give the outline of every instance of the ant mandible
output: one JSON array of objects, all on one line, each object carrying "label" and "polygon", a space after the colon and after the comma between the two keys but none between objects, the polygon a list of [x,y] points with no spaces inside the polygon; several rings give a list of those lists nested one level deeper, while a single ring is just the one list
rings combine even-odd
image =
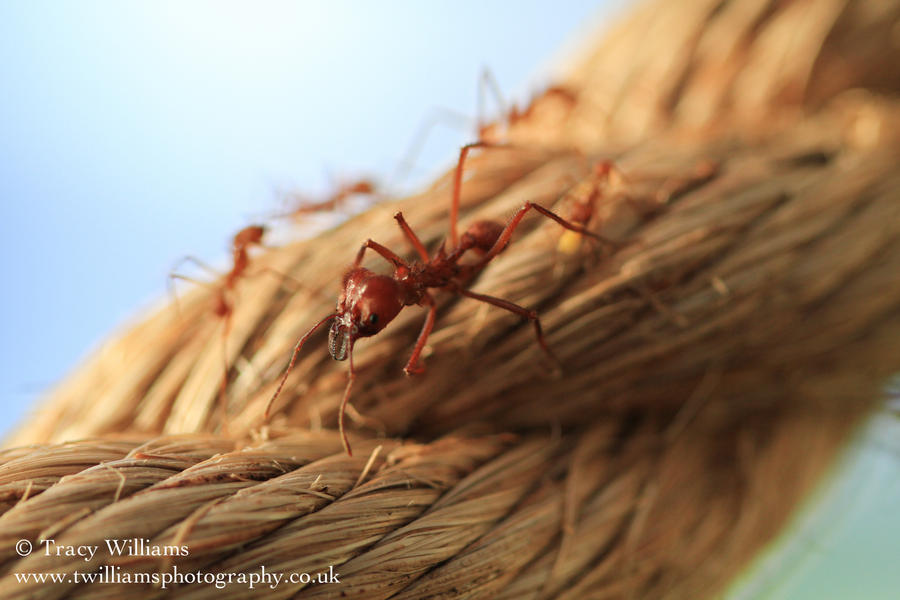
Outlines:
[{"label": "ant mandible", "polygon": [[[361,246],[354,262],[343,277],[343,289],[334,312],[319,321],[300,338],[282,378],[265,411],[266,420],[273,404],[279,395],[307,339],[324,324],[331,321],[328,343],[329,352],[336,361],[349,360],[348,381],[339,407],[338,423],[343,445],[348,455],[352,454],[344,427],[344,415],[356,375],[351,352],[357,339],[376,335],[406,306],[418,305],[429,308],[426,319],[404,371],[408,375],[424,372],[418,361],[436,319],[437,306],[428,288],[441,289],[505,309],[532,322],[538,344],[555,364],[560,364],[546,342],[537,312],[503,299],[469,291],[464,286],[507,246],[514,231],[529,210],[534,210],[567,229],[615,247],[614,243],[576,224],[569,222],[543,206],[530,202],[523,204],[506,225],[493,221],[475,221],[460,237],[457,226],[463,166],[469,151],[477,147],[498,147],[483,141],[462,146],[454,177],[450,216],[449,249],[445,240],[433,256],[429,256],[426,248],[407,223],[401,212],[393,215],[399,226],[418,254],[420,261],[406,261],[388,248],[370,239]],[[360,266],[367,249],[374,251],[394,266],[393,276],[380,275]],[[470,249],[481,255],[480,259],[472,263],[460,264],[460,260]]]}]

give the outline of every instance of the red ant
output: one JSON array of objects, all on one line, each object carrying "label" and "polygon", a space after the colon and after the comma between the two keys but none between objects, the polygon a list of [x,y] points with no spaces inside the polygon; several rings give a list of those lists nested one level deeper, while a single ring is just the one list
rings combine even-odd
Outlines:
[{"label": "red ant", "polygon": [[[437,306],[428,288],[441,289],[505,309],[532,322],[538,345],[558,367],[560,363],[546,343],[537,312],[503,299],[473,292],[463,287],[508,245],[514,231],[528,211],[533,209],[567,229],[616,247],[613,243],[533,202],[526,202],[506,225],[493,221],[479,221],[472,223],[462,236],[458,236],[457,221],[464,161],[472,148],[493,146],[483,141],[462,146],[455,172],[450,214],[449,249],[445,240],[433,256],[429,256],[426,248],[407,223],[401,212],[393,215],[399,226],[419,256],[420,260],[406,261],[388,248],[370,239],[362,245],[353,264],[344,275],[342,283],[343,289],[334,312],[319,321],[300,338],[282,378],[265,411],[265,419],[269,417],[269,410],[279,395],[304,344],[318,328],[331,320],[328,344],[329,352],[336,361],[349,360],[349,376],[339,409],[338,424],[345,449],[350,456],[351,450],[344,428],[344,414],[356,375],[352,355],[353,346],[357,339],[376,335],[406,306],[418,305],[429,308],[426,319],[404,371],[408,375],[420,373],[425,369],[417,363],[436,319]],[[393,276],[380,275],[360,266],[367,249],[375,251],[395,267]],[[472,263],[460,264],[460,260],[470,250],[475,251],[481,258]]]},{"label": "red ant", "polygon": [[[589,177],[576,185],[573,189],[566,193],[565,197],[572,199],[572,204],[568,207],[567,218],[572,222],[585,227],[592,227],[596,214],[596,210],[600,200],[603,196],[601,189],[604,185],[616,186],[619,182],[624,181],[624,177],[611,161],[605,159],[595,164]],[[580,247],[583,236],[575,232],[567,231],[560,237],[557,248],[565,254],[574,254]]]},{"label": "red ant", "polygon": [[[516,125],[522,122],[526,122],[533,117],[536,107],[547,100],[554,99],[563,104],[570,110],[576,105],[578,98],[574,91],[559,85],[554,85],[547,88],[542,92],[533,96],[524,109],[520,109],[514,102],[507,109],[498,85],[489,71],[484,71],[481,78],[482,84],[491,89],[494,96],[501,109],[501,118],[499,122],[483,123],[479,116],[478,131],[478,140],[489,143],[500,143]],[[480,85],[479,100],[479,114],[483,114],[484,94],[483,89]]]},{"label": "red ant", "polygon": [[[237,282],[244,276],[250,262],[248,251],[251,246],[262,246],[262,240],[266,232],[266,227],[261,225],[251,225],[240,230],[234,235],[232,243],[232,269],[225,275],[221,284],[216,286],[213,313],[224,321],[223,334],[223,355],[224,371],[221,386],[221,396],[224,409],[225,392],[227,383],[228,369],[227,353],[225,345],[230,329],[231,318],[233,311],[233,302],[230,296],[234,294]],[[212,268],[193,256],[186,256],[180,260],[169,274],[170,292],[174,294],[174,290],[171,288],[172,280],[177,279],[189,281],[203,285],[208,285],[183,275],[173,272],[179,265],[189,261],[210,272],[215,272]]]},{"label": "red ant", "polygon": [[[571,109],[576,105],[578,98],[576,92],[560,85],[553,85],[533,96],[524,109],[520,109],[517,104],[506,102],[496,79],[488,68],[484,68],[478,78],[477,105],[477,116],[474,120],[474,131],[478,141],[484,144],[497,146],[509,143],[508,134],[513,127],[522,122],[526,122],[534,116],[535,110],[542,102],[553,99]],[[455,128],[468,127],[474,119],[445,108],[437,108],[419,127],[410,144],[393,177],[394,181],[403,181],[414,167],[415,157],[420,154],[433,128],[440,124],[447,124]],[[489,122],[485,120],[487,96],[492,96],[499,109],[499,120]]]},{"label": "red ant", "polygon": [[323,200],[311,202],[299,194],[291,194],[292,198],[297,201],[297,206],[288,213],[280,216],[285,217],[301,218],[311,213],[337,210],[343,208],[349,199],[355,196],[374,196],[377,192],[378,186],[372,179],[361,178],[357,180],[338,185],[336,190]]},{"label": "red ant", "polygon": [[[687,174],[667,177],[653,192],[635,195],[628,190],[631,182],[611,160],[603,160],[594,164],[590,176],[576,185],[564,196],[572,200],[565,214],[571,222],[590,229],[601,229],[616,239],[637,223],[656,213],[670,201],[704,184],[719,174],[719,164],[711,160],[700,160]],[[688,321],[663,303],[651,289],[635,284],[632,288],[643,297],[659,312],[681,328],[688,327]],[[581,234],[571,231],[565,231],[558,241],[557,250],[565,255],[573,255],[579,251],[583,238]],[[625,210],[599,215],[597,210],[601,200],[610,197],[619,198],[624,204]]]},{"label": "red ant", "polygon": [[[612,197],[621,199],[627,206],[631,219],[645,219],[660,210],[673,199],[687,193],[715,177],[719,171],[719,165],[712,160],[700,160],[690,172],[684,175],[667,177],[651,194],[644,193],[636,195],[626,188],[632,187],[629,180],[611,160],[601,160],[593,166],[590,176],[570,190],[564,197],[573,200],[565,213],[567,220],[590,229],[597,229],[599,219],[597,209],[602,199]],[[567,230],[560,238],[557,249],[564,254],[575,254],[580,247],[582,236]],[[612,229],[622,229],[629,220],[620,218],[618,226],[613,225]]]}]

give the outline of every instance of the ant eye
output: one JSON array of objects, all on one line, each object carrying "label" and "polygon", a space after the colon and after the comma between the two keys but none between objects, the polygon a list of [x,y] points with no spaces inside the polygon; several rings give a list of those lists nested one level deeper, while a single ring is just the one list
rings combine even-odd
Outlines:
[{"label": "ant eye", "polygon": [[372,314],[371,314],[368,320],[369,324],[373,325],[377,324],[378,320],[378,315],[374,313]]}]

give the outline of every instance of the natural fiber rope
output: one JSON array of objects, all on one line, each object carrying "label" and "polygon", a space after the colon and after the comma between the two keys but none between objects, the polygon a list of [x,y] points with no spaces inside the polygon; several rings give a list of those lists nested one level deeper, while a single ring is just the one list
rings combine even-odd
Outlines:
[{"label": "natural fiber rope", "polygon": [[[767,519],[784,519],[784,496],[795,498],[809,483],[795,476],[807,471],[806,456],[783,457],[782,446],[801,435],[812,457],[834,442],[825,438],[832,429],[798,415],[773,423],[746,424],[728,434],[743,442],[747,470],[735,471],[719,453],[728,446],[719,435],[688,428],[662,447],[654,431],[640,427],[627,433],[605,423],[566,438],[450,437],[425,445],[357,441],[355,457],[346,457],[335,434],[298,433],[227,452],[233,441],[202,436],[180,436],[119,444],[119,459],[97,451],[96,442],[77,442],[13,459],[2,466],[4,482],[29,480],[37,467],[68,463],[75,448],[99,462],[62,480],[43,493],[18,504],[0,518],[5,563],[0,592],[4,598],[154,598],[168,593],[148,585],[23,585],[14,574],[87,571],[111,564],[120,574],[165,572],[174,562],[184,571],[234,573],[255,571],[262,565],[274,572],[314,572],[334,566],[342,585],[306,587],[300,597],[416,598],[465,594],[509,598],[550,597],[561,591],[576,599],[583,587],[617,595],[628,589],[645,598],[665,581],[679,581],[683,590],[715,590],[734,560],[745,560],[751,550],[744,544],[722,544],[733,534],[756,536],[758,514],[746,513],[738,480],[754,493],[776,483],[778,494],[760,493],[756,510]],[[41,550],[13,563],[10,549],[16,539],[49,539],[60,546],[93,544],[101,548],[88,565],[82,558],[47,557]],[[104,540],[149,539],[148,545],[185,545],[191,554],[181,558],[109,556]],[[181,598],[245,597],[247,587],[235,585],[220,590],[212,586],[187,586],[177,589]],[[267,597],[293,597],[304,585],[286,586],[267,592]],[[658,581],[647,587],[648,564],[655,566]],[[696,501],[705,503],[702,515],[689,508]],[[707,557],[700,567],[689,560],[694,555]],[[767,443],[759,444],[760,428],[766,428]],[[694,541],[676,548],[671,539]],[[715,548],[719,557],[711,560],[708,549]]]},{"label": "natural fiber rope", "polygon": [[[878,5],[835,0],[768,4],[749,1],[664,3],[640,10],[573,68],[565,81],[578,93],[572,106],[548,95],[505,135],[515,146],[473,156],[463,188],[463,221],[504,216],[529,199],[566,214],[574,200],[565,194],[589,182],[592,161],[612,158],[626,179],[607,188],[594,227],[624,245],[614,253],[599,253],[585,242],[575,255],[560,251],[560,228],[532,216],[471,288],[539,309],[549,343],[565,364],[562,378],[548,376],[530,328],[504,312],[444,294],[422,377],[407,379],[400,374],[424,315],[411,307],[377,337],[357,345],[358,379],[352,401],[361,416],[351,459],[331,432],[298,431],[296,427],[333,427],[346,370],[328,358],[320,335],[310,339],[267,426],[260,416],[299,335],[333,308],[332,291],[359,244],[368,236],[405,254],[407,247],[390,216],[399,208],[429,248],[447,234],[448,179],[417,197],[379,205],[330,232],[253,258],[253,265],[291,274],[303,287],[261,274],[241,281],[226,349],[229,368],[227,416],[219,412],[223,324],[210,312],[208,290],[198,290],[107,344],[14,438],[13,444],[44,444],[0,454],[0,554],[3,597],[154,597],[168,593],[148,585],[24,586],[14,573],[85,570],[85,561],[16,556],[14,542],[52,536],[59,544],[92,544],[135,537],[190,547],[190,556],[137,561],[103,555],[90,561],[130,572],[161,572],[173,566],[217,572],[337,570],[340,586],[284,587],[267,593],[273,597],[350,596],[365,598],[479,597],[504,598],[704,597],[718,591],[776,531],[858,420],[874,405],[882,379],[900,367],[900,196],[897,46],[888,44],[900,13],[900,1]],[[179,596],[245,596],[246,587],[185,586]],[[371,437],[403,435],[416,443]]]}]

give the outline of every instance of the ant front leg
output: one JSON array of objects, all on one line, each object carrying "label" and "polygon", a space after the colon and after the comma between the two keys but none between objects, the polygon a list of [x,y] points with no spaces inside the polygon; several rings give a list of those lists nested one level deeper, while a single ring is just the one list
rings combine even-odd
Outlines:
[{"label": "ant front leg", "polygon": [[536,311],[521,306],[504,299],[478,293],[459,287],[453,290],[462,295],[509,311],[531,321],[534,327],[537,342],[542,349],[551,360],[557,372],[562,371],[562,364],[550,348],[546,342],[539,317]]},{"label": "ant front leg", "polygon": [[221,274],[208,264],[193,256],[189,255],[180,258],[170,270],[170,277],[177,275],[177,269],[186,263],[192,263],[214,277],[219,277]]},{"label": "ant front leg", "polygon": [[366,250],[371,249],[376,252],[392,264],[395,268],[404,267],[408,267],[407,262],[389,249],[382,245],[369,239],[361,246],[358,252],[353,267],[360,267]]},{"label": "ant front leg", "polygon": [[465,161],[471,149],[478,148],[497,148],[514,149],[515,147],[509,144],[481,141],[464,145],[461,149],[457,165],[454,174],[450,213],[449,217],[450,225],[450,243],[452,250],[459,246],[458,221],[459,206],[461,198],[462,175]]},{"label": "ant front leg", "polygon": [[471,118],[461,113],[442,107],[433,108],[417,127],[402,160],[398,164],[386,187],[390,190],[402,189],[405,182],[410,175],[417,167],[417,160],[425,147],[431,132],[435,130],[439,124],[467,134],[468,135],[474,123]]},{"label": "ant front leg", "polygon": [[167,288],[169,295],[172,299],[177,313],[181,314],[175,287],[175,280],[183,280],[213,289],[218,288],[215,284],[204,282],[188,276],[177,273],[177,269],[182,265],[189,262],[194,264],[213,276],[214,277],[220,277],[220,273],[204,262],[193,256],[182,256],[175,264],[169,272],[167,279]]},{"label": "ant front leg", "polygon": [[458,229],[458,216],[461,190],[463,167],[468,154],[471,149],[485,146],[485,142],[477,142],[465,145],[461,148],[456,169],[454,173],[453,186],[449,219],[450,223],[450,238],[451,248],[456,248],[459,242]]},{"label": "ant front leg", "polygon": [[[508,107],[501,91],[499,83],[488,67],[484,67],[480,75],[478,82],[477,115],[477,120],[479,140],[483,141],[484,136],[488,131],[490,126],[487,122],[486,111],[488,91],[490,92],[499,108],[501,119],[505,119],[509,120],[509,116],[513,111]],[[510,126],[509,122],[505,125]]]},{"label": "ant front leg", "polygon": [[394,217],[400,227],[419,255],[423,262],[429,262],[429,257],[427,251],[424,245],[405,220],[401,212],[397,212]]},{"label": "ant front leg", "polygon": [[509,145],[482,141],[466,144],[461,148],[457,166],[454,173],[453,186],[450,214],[449,218],[450,224],[450,238],[451,248],[457,248],[459,240],[458,231],[458,217],[461,194],[462,176],[465,161],[470,151],[475,148],[512,148]]},{"label": "ant front leg", "polygon": [[417,364],[422,351],[433,328],[436,318],[437,306],[431,296],[426,292],[423,297],[423,302],[428,305],[429,311],[424,324],[416,343],[412,354],[408,362],[404,368],[404,373],[408,376],[422,373],[425,369]]}]

